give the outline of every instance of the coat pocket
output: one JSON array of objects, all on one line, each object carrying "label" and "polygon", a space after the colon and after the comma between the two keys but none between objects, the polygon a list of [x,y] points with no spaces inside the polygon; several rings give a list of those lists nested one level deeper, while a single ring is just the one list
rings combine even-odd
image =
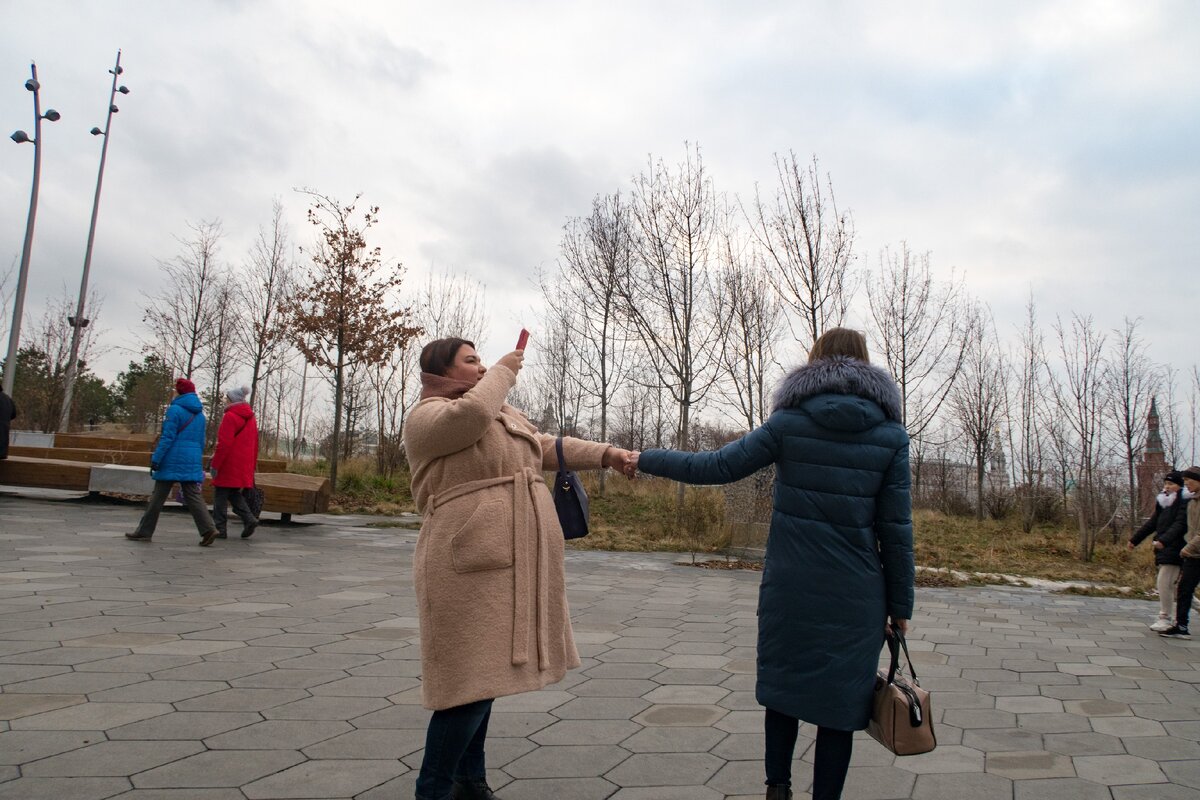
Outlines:
[{"label": "coat pocket", "polygon": [[514,561],[512,519],[512,510],[508,503],[500,500],[491,500],[478,505],[460,530],[452,536],[451,545],[454,570],[458,573],[467,573],[511,567]]}]

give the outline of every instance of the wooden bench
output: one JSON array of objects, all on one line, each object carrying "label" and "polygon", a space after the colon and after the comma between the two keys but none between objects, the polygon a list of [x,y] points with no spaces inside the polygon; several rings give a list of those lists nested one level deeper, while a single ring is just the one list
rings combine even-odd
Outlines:
[{"label": "wooden bench", "polygon": [[[152,450],[132,450],[96,449],[65,447],[35,447],[16,445],[10,445],[9,454],[41,459],[50,459],[144,467],[149,467]],[[286,472],[287,462],[281,459],[269,459],[260,457],[257,461],[257,472]],[[204,456],[203,464],[206,471],[211,458],[211,454]]]},{"label": "wooden bench", "polygon": [[[111,464],[10,455],[8,459],[0,461],[0,485],[70,490],[85,492],[90,491],[94,471],[112,470]],[[280,513],[285,521],[289,521],[292,514],[302,515],[328,511],[331,492],[328,478],[279,472],[260,472],[255,475],[256,484],[264,491],[264,510]],[[154,486],[147,471],[144,481],[133,481],[122,494],[148,494]],[[212,502],[212,483],[206,480],[203,489],[206,500]]]}]

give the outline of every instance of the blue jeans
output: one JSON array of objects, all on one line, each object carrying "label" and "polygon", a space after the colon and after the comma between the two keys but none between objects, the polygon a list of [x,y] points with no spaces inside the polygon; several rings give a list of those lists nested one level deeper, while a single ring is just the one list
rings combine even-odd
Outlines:
[{"label": "blue jeans", "polygon": [[484,746],[493,700],[487,699],[447,709],[435,711],[429,723],[423,760],[416,784],[416,795],[419,800],[447,800],[455,781],[483,781],[486,777]]},{"label": "blue jeans", "polygon": [[[822,727],[818,727],[814,762],[812,794],[813,800],[839,800],[847,773],[853,745],[853,732]],[[768,708],[765,717],[765,762],[768,785],[782,784],[791,785],[791,764],[798,732],[799,720]]]}]

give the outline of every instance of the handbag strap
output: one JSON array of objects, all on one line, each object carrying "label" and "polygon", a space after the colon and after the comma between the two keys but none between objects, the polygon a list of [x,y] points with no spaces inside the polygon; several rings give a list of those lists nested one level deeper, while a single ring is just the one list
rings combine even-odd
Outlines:
[{"label": "handbag strap", "polygon": [[897,629],[893,627],[891,635],[887,636],[886,640],[890,651],[891,657],[887,680],[889,684],[894,682],[895,675],[899,668],[899,655],[902,648],[908,667],[908,673],[919,686],[919,681],[915,672],[904,635]]},{"label": "handbag strap", "polygon": [[558,465],[558,470],[561,472],[567,472],[569,471],[566,464],[563,449],[563,438],[560,436],[556,438],[556,453]]}]

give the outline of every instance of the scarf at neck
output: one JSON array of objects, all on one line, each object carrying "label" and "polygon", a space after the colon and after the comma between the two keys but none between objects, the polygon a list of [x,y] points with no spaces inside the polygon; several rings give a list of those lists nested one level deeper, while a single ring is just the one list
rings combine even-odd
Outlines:
[{"label": "scarf at neck", "polygon": [[439,397],[449,399],[459,399],[476,384],[422,371],[421,376],[422,388],[420,398],[422,400],[433,397]]}]

